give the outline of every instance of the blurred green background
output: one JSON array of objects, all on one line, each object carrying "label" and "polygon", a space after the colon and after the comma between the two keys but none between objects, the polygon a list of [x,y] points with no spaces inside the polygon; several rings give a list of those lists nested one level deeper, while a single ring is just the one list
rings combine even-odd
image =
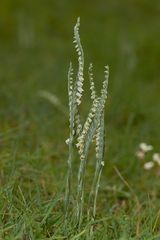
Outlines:
[{"label": "blurred green background", "polygon": [[[160,151],[160,106],[160,39],[160,1],[139,0],[105,1],[81,1],[27,0],[0,0],[0,126],[1,170],[1,185],[5,184],[9,180],[18,179],[20,184],[30,180],[22,179],[25,175],[34,182],[41,186],[36,177],[43,172],[48,185],[44,189],[47,193],[59,188],[58,182],[64,179],[68,151],[64,141],[68,136],[68,119],[58,111],[48,102],[38,95],[40,90],[46,90],[55,94],[66,107],[68,103],[67,96],[67,73],[70,60],[74,60],[75,70],[77,61],[72,41],[73,35],[73,28],[79,15],[81,19],[80,35],[85,55],[86,70],[91,61],[95,67],[94,72],[96,84],[100,88],[103,78],[104,65],[110,65],[109,96],[106,111],[106,133],[107,150],[106,159],[107,163],[103,174],[103,188],[108,183],[118,184],[113,166],[117,165],[125,176],[129,178],[136,189],[142,192],[142,190],[149,191],[150,187],[157,192],[158,182],[155,174],[145,173],[141,165],[134,155],[139,142],[145,141],[154,145],[156,151]],[[87,90],[81,111],[87,112],[90,105]],[[31,169],[35,171],[33,175]]]},{"label": "blurred green background", "polygon": [[[112,223],[107,223],[108,229],[115,229],[111,239],[117,239],[121,230],[133,233],[137,225],[137,215],[135,211],[135,202],[130,191],[116,173],[114,167],[116,165],[121,173],[135,191],[141,204],[141,221],[140,230],[150,234],[158,229],[158,217],[153,229],[153,222],[160,204],[159,197],[159,170],[155,168],[147,172],[143,168],[144,161],[139,161],[135,156],[135,152],[139,143],[143,142],[152,143],[156,152],[160,151],[160,21],[160,0],[138,0],[82,1],[64,0],[59,1],[51,0],[0,0],[0,178],[1,194],[0,210],[3,217],[0,221],[3,231],[9,226],[13,235],[13,239],[20,239],[15,237],[24,226],[30,226],[30,232],[35,229],[45,235],[53,231],[53,222],[56,218],[56,210],[52,213],[52,207],[47,217],[50,221],[40,231],[39,222],[46,214],[47,209],[46,202],[54,196],[64,185],[68,152],[65,142],[69,133],[67,117],[55,108],[51,103],[39,96],[39,91],[46,90],[56,95],[65,107],[68,107],[67,86],[67,75],[69,63],[72,59],[76,70],[77,59],[72,41],[73,37],[73,28],[79,15],[81,19],[80,35],[85,55],[85,74],[91,61],[94,66],[94,74],[97,87],[100,89],[104,76],[104,65],[108,64],[110,68],[109,93],[106,109],[106,136],[107,150],[105,156],[106,164],[102,176],[100,195],[98,202],[98,211],[99,215],[111,214]],[[90,106],[88,86],[88,78],[86,77],[84,98],[81,110],[84,118]],[[92,156],[88,166],[88,176],[93,173],[95,164]],[[148,155],[147,162],[152,158]],[[38,234],[36,239],[45,239],[44,237],[38,238]],[[27,209],[31,209],[28,216]],[[88,180],[87,187],[91,186]]]}]

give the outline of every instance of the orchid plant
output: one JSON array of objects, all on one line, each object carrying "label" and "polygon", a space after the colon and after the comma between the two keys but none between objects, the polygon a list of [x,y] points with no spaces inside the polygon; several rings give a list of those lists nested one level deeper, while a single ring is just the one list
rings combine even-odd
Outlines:
[{"label": "orchid plant", "polygon": [[105,132],[104,115],[105,105],[107,97],[107,93],[109,73],[109,67],[105,65],[103,86],[102,87],[100,96],[97,95],[93,78],[93,67],[90,63],[88,72],[90,81],[91,99],[92,103],[86,119],[82,124],[80,113],[80,107],[82,99],[84,88],[83,90],[84,76],[84,54],[80,39],[79,31],[80,23],[80,18],[78,18],[76,24],[74,28],[74,38],[73,42],[78,56],[78,71],[75,77],[72,63],[70,63],[68,74],[68,85],[69,107],[69,123],[70,133],[69,137],[66,141],[69,149],[67,181],[65,197],[65,213],[66,219],[68,219],[71,202],[72,190],[72,180],[73,162],[74,152],[76,148],[79,156],[79,166],[77,184],[77,192],[75,201],[77,205],[72,207],[75,209],[76,223],[80,227],[83,220],[84,204],[85,185],[86,169],[86,164],[88,160],[88,155],[90,147],[95,139],[95,157],[96,161],[95,168],[95,172],[91,191],[89,201],[89,203],[92,195],[93,197],[93,202],[92,213],[88,213],[89,218],[94,219],[96,214],[96,206],[98,191],[100,183],[100,179],[104,162],[105,140]]}]

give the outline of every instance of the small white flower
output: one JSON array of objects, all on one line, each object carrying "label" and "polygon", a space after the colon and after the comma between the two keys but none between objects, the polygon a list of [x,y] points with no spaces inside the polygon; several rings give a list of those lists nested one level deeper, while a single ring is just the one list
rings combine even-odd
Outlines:
[{"label": "small white flower", "polygon": [[79,77],[79,81],[81,82],[85,81],[84,80],[83,76],[80,75]]},{"label": "small white flower", "polygon": [[88,130],[90,126],[89,122],[87,121],[85,124],[85,129],[87,129]]},{"label": "small white flower", "polygon": [[85,160],[85,156],[83,155],[81,155],[80,158],[83,162]]},{"label": "small white flower", "polygon": [[109,70],[109,66],[107,65],[103,67],[106,69],[107,72]]},{"label": "small white flower", "polygon": [[81,104],[81,100],[79,99],[76,100],[76,101],[79,106]]},{"label": "small white flower", "polygon": [[82,93],[84,90],[83,91],[82,87],[78,87],[77,89],[79,93]]},{"label": "small white flower", "polygon": [[[92,111],[95,115],[96,109],[97,108],[94,108],[93,107]],[[95,99],[95,96],[94,97]]]},{"label": "small white flower", "polygon": [[87,133],[89,129],[88,125],[87,127],[86,125],[84,128],[85,133]]},{"label": "small white flower", "polygon": [[84,86],[83,85],[83,83],[79,81],[78,80],[77,85],[80,87]]},{"label": "small white flower", "polygon": [[72,91],[69,91],[69,96],[73,95],[72,94]]},{"label": "small white flower", "polygon": [[82,155],[83,151],[83,149],[81,147],[78,151],[79,155]]},{"label": "small white flower", "polygon": [[77,148],[80,148],[82,145],[79,141],[76,145]]},{"label": "small white flower", "polygon": [[70,143],[70,139],[68,139],[70,138],[66,139],[65,143],[68,145]]},{"label": "small white flower", "polygon": [[160,153],[154,153],[152,158],[154,162],[156,162],[160,167]]},{"label": "small white flower", "polygon": [[152,145],[148,145],[145,143],[140,143],[139,146],[140,149],[144,152],[152,151],[153,150],[153,146]]},{"label": "small white flower", "polygon": [[77,91],[76,96],[79,98],[83,97],[82,96],[82,94],[78,92]]},{"label": "small white flower", "polygon": [[88,118],[88,122],[91,123],[92,121],[92,119],[90,118]]},{"label": "small white flower", "polygon": [[151,162],[146,162],[144,165],[144,169],[147,170],[149,170],[153,168],[154,166],[154,162],[150,161]]},{"label": "small white flower", "polygon": [[82,126],[79,122],[77,128],[77,129],[81,130]]},{"label": "small white flower", "polygon": [[138,150],[135,155],[136,155],[137,158],[141,160],[143,160],[145,158],[145,154],[142,150]]},{"label": "small white flower", "polygon": [[94,114],[90,113],[89,114],[89,118],[93,118],[94,116]]},{"label": "small white flower", "polygon": [[101,165],[104,166],[104,161],[103,162],[102,160]]}]

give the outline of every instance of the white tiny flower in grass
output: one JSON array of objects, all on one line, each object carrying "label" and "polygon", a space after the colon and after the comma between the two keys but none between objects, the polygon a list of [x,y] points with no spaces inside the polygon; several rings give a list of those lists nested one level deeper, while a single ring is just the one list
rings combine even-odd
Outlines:
[{"label": "white tiny flower in grass", "polygon": [[154,162],[156,162],[160,167],[160,153],[154,153],[152,158]]},{"label": "white tiny flower in grass", "polygon": [[135,155],[136,155],[137,158],[141,160],[144,160],[145,158],[145,154],[142,150],[138,150]]},{"label": "white tiny flower in grass", "polygon": [[140,143],[139,146],[140,150],[144,152],[145,153],[153,150],[153,146],[152,145],[148,145],[145,143]]},{"label": "white tiny flower in grass", "polygon": [[152,161],[148,161],[150,162],[146,162],[144,165],[144,169],[146,170],[149,170],[153,168],[154,166],[154,162]]}]

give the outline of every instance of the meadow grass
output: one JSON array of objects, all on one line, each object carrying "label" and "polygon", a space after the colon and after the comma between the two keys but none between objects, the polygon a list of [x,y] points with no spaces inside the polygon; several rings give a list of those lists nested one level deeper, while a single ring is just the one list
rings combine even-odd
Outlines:
[{"label": "meadow grass", "polygon": [[[130,2],[126,0],[119,3],[115,1],[106,4],[106,1],[94,3],[86,2],[83,6],[80,1],[64,1],[62,6],[61,2],[49,1],[19,1],[6,0],[0,3],[1,20],[0,55],[0,169],[0,238],[8,240],[19,239],[86,239],[91,225],[93,223],[94,239],[127,239],[156,239],[160,239],[160,217],[159,174],[153,169],[147,172],[143,168],[143,163],[135,158],[135,152],[139,143],[145,141],[153,145],[156,151],[160,151],[159,142],[160,130],[159,90],[159,60],[160,55],[159,38],[159,15],[160,5],[159,1],[151,2],[147,0]],[[94,223],[87,221],[87,206],[85,206],[85,218],[80,232],[75,229],[72,219],[64,234],[64,211],[63,207],[66,170],[67,148],[65,141],[68,135],[68,117],[38,95],[41,90],[46,90],[56,95],[67,109],[67,64],[74,55],[71,44],[72,38],[72,28],[78,15],[80,15],[83,28],[81,35],[87,62],[93,61],[95,67],[96,83],[97,87],[101,89],[102,66],[106,64],[106,58],[112,73],[110,80],[108,104],[106,119],[107,154],[105,156],[106,165],[103,171],[97,206],[97,217]],[[91,184],[90,180],[94,172],[94,166],[90,160],[88,166],[86,190],[90,188]],[[90,103],[86,101],[81,107],[86,114]],[[90,158],[94,157],[94,153],[91,148]],[[76,177],[77,164],[75,166],[74,177]],[[89,97],[86,92],[85,99]],[[72,183],[74,188],[77,183]]]}]

